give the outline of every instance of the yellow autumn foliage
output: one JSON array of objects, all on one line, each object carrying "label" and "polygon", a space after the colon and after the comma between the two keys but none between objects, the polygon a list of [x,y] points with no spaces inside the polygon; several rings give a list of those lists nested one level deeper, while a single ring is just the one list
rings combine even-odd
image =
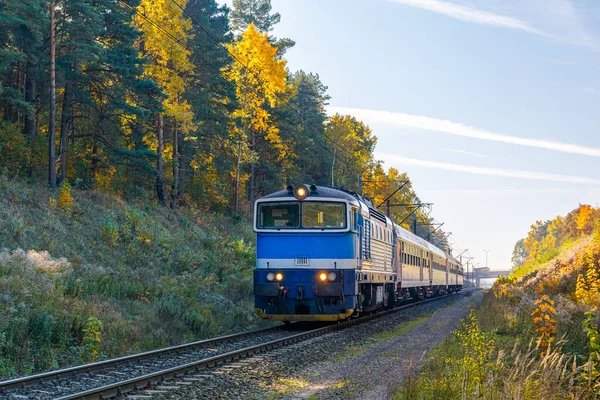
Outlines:
[{"label": "yellow autumn foliage", "polygon": [[181,7],[185,9],[188,0],[179,0],[180,9],[172,0],[141,0],[138,11],[150,20],[158,23],[160,29],[142,17],[136,16],[134,23],[142,33],[141,42],[141,56],[150,60],[144,67],[144,75],[156,81],[163,90],[167,97],[163,102],[165,116],[174,118],[181,132],[188,133],[194,129],[193,112],[189,103],[182,98],[186,85],[186,75],[192,71],[194,66],[190,59],[191,53],[181,45],[173,44],[173,37],[179,42],[185,44],[191,39],[191,21],[184,17]]},{"label": "yellow autumn foliage", "polygon": [[554,307],[554,301],[546,295],[542,295],[535,303],[536,307],[531,314],[533,318],[533,323],[536,328],[536,332],[538,333],[538,338],[537,342],[542,354],[546,353],[552,342],[555,342],[556,326],[557,321],[553,318],[556,314],[556,310]]},{"label": "yellow autumn foliage", "polygon": [[279,130],[274,124],[268,109],[275,107],[281,94],[289,90],[287,82],[286,61],[277,57],[277,47],[272,46],[268,39],[267,34],[263,34],[257,30],[254,24],[250,24],[247,29],[242,35],[240,40],[229,45],[228,49],[235,60],[225,72],[228,79],[236,84],[236,97],[240,107],[233,112],[233,117],[241,119],[241,125],[237,125],[233,130],[237,136],[243,136],[246,129],[251,129],[258,133],[264,134],[267,141],[272,144],[281,157],[287,150],[280,137]]},{"label": "yellow autumn foliage", "polygon": [[577,280],[575,295],[578,302],[585,304],[596,309],[600,304],[600,275],[595,265],[590,265],[585,275],[579,273]]}]

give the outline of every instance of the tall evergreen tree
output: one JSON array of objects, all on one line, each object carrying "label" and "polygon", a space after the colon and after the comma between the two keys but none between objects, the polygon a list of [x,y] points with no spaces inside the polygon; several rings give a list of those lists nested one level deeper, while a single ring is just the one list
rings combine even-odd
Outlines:
[{"label": "tall evergreen tree", "polygon": [[192,107],[197,122],[195,131],[191,133],[187,139],[181,142],[180,179],[178,201],[183,203],[185,190],[189,187],[191,199],[221,211],[225,210],[233,193],[228,179],[222,179],[234,170],[230,156],[235,150],[229,139],[229,130],[230,116],[236,106],[235,85],[224,77],[223,72],[232,61],[226,47],[234,39],[230,31],[228,17],[229,9],[225,6],[219,6],[215,0],[190,0],[185,10],[193,21],[190,31],[191,37],[188,43],[194,54],[192,61],[195,67],[189,77],[185,97]]},{"label": "tall evergreen tree", "polygon": [[281,134],[283,139],[290,142],[293,150],[290,154],[293,166],[287,171],[286,178],[291,183],[303,182],[324,185],[329,184],[328,178],[329,174],[328,168],[333,148],[324,136],[325,124],[327,117],[325,108],[330,97],[326,92],[327,88],[320,80],[319,75],[302,71],[298,71],[290,77],[290,86],[294,93],[289,102],[289,106],[282,106],[272,112],[281,127]]},{"label": "tall evergreen tree", "polygon": [[[167,202],[165,187],[164,154],[167,146],[165,139],[165,117],[170,118],[171,138],[170,152],[172,156],[173,176],[172,193],[177,192],[179,155],[177,147],[178,141],[178,132],[188,133],[194,129],[193,115],[190,104],[183,98],[186,85],[185,75],[190,74],[194,66],[190,61],[190,54],[185,46],[190,38],[191,21],[183,15],[183,10],[170,0],[142,0],[138,8],[143,17],[135,20],[143,34],[140,44],[141,53],[150,60],[145,66],[145,76],[156,81],[163,90],[166,96],[163,104],[164,112],[156,113],[155,118],[156,150],[157,154],[156,175],[156,192],[159,203],[164,206]],[[183,8],[187,5],[187,1],[178,1]],[[171,206],[175,206],[174,196]]]},{"label": "tall evergreen tree", "polygon": [[[272,31],[275,25],[280,22],[281,17],[279,13],[272,14],[271,0],[233,0],[233,9],[230,17],[231,25],[231,29],[235,32],[238,37],[247,30],[252,23],[258,31],[268,33]],[[284,38],[278,39],[269,35],[269,40],[277,49],[277,53],[279,57],[283,56],[287,50],[295,45],[294,41],[288,38]]]},{"label": "tall evergreen tree", "polygon": [[249,25],[252,24],[261,32],[269,32],[273,30],[275,24],[279,23],[281,18],[279,13],[272,14],[271,0],[233,0],[233,9],[230,17],[231,25],[231,29],[238,34],[240,34],[248,29]]}]

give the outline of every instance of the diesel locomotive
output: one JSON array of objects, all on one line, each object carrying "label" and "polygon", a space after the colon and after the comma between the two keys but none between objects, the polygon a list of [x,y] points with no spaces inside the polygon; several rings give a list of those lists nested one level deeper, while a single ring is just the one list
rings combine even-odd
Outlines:
[{"label": "diesel locomotive", "polygon": [[403,228],[377,210],[369,200],[356,193],[337,188],[302,184],[263,197],[256,201],[254,211],[254,230],[257,235],[257,256],[254,277],[255,311],[261,318],[282,321],[337,321],[393,306],[403,301],[424,298],[461,290],[463,283],[463,268],[459,261],[439,248]]}]

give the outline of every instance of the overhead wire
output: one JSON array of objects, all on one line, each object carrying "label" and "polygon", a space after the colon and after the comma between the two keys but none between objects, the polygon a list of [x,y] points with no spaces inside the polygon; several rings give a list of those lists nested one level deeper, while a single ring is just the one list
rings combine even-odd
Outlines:
[{"label": "overhead wire", "polygon": [[[220,41],[206,28],[191,15],[186,11],[184,7],[175,0],[171,0],[180,10],[198,26],[216,43],[227,51],[234,61],[238,63],[264,87],[282,102],[290,109],[300,116],[304,123],[310,125],[315,129],[319,130],[320,129],[313,125],[297,108],[290,104],[288,100],[284,98],[275,90],[268,85],[253,71],[237,57]],[[343,151],[348,157],[353,155],[346,149],[336,144],[333,138],[329,137],[324,131],[322,135],[332,141],[332,145]]]},{"label": "overhead wire", "polygon": [[[230,57],[239,64],[266,89],[270,92],[283,104],[298,115],[304,123],[306,130],[306,124],[318,131],[324,127],[318,127],[313,124],[295,107],[288,100],[284,98],[275,90],[265,83],[262,79],[237,57],[231,52],[229,48],[220,41],[202,24],[198,20],[188,13],[186,9],[175,0],[171,0],[188,18],[203,31],[219,46],[226,50]],[[137,15],[143,18],[149,23],[169,37],[173,41],[181,46],[193,56],[197,56],[196,52],[172,34],[163,28],[157,23],[123,0],[118,0],[129,8]],[[327,146],[332,146],[342,151],[347,156],[353,156],[349,151],[335,142],[334,138],[330,137],[323,129],[322,136],[332,141],[329,143],[323,142],[321,146],[335,156],[335,152]],[[245,86],[242,87],[238,82],[232,82],[239,88],[258,99],[259,99],[256,93]],[[205,57],[201,66],[214,66]],[[218,66],[215,66],[217,72],[229,81],[228,78]],[[281,117],[281,119],[291,123],[291,121],[285,117]],[[321,140],[321,137],[315,136],[314,139]],[[416,213],[418,219],[423,218]]]},{"label": "overhead wire", "polygon": [[[119,0],[136,14],[160,31],[164,33],[166,36],[189,52],[191,56],[198,57],[197,53],[186,44],[180,40],[146,15],[138,10],[124,0]],[[347,153],[347,152],[344,148],[340,147],[334,142],[330,144],[326,142],[319,136],[314,136],[315,139],[321,142],[320,148],[321,147],[335,156],[334,151],[328,146],[333,146]],[[200,62],[201,66],[217,67],[212,69],[224,78],[229,81],[228,77],[224,73],[219,67],[211,63],[205,58]],[[257,94],[246,86],[242,86],[237,82],[231,82],[237,87],[258,100],[260,100]],[[229,54],[233,56],[227,47],[220,42],[203,26],[200,23],[196,22],[213,40],[226,50]],[[298,111],[286,101],[285,104],[298,113],[305,123],[307,119]],[[285,117],[281,117],[279,118],[293,125],[294,122]],[[178,2],[172,0],[180,9],[184,10]],[[347,165],[347,158],[345,158],[343,164]],[[329,138],[323,130],[323,136]],[[271,87],[265,86],[270,90],[272,91]],[[276,92],[277,98],[281,98]],[[184,12],[189,16],[189,14],[185,10]],[[316,127],[309,123],[314,128]]]}]

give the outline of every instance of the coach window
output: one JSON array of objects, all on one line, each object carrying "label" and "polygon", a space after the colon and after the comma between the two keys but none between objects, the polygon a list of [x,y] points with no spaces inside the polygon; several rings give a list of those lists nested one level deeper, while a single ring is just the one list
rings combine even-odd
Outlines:
[{"label": "coach window", "polygon": [[258,228],[299,228],[299,204],[292,202],[285,202],[283,203],[264,203],[259,205]]}]

